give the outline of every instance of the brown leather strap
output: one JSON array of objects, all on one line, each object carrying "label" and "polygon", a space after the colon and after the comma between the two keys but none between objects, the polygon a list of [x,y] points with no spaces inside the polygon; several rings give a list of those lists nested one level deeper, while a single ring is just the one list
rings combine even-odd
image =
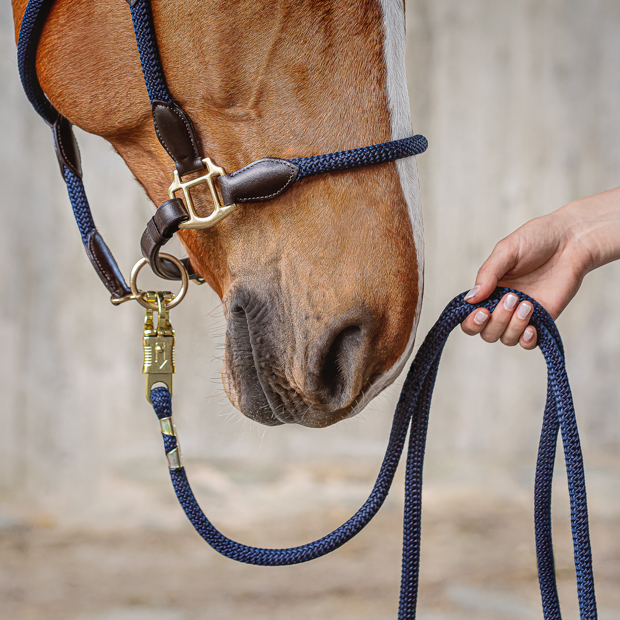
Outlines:
[{"label": "brown leather strap", "polygon": [[[298,174],[298,167],[289,161],[275,158],[265,158],[252,163],[237,171],[219,178],[219,185],[223,201],[225,205],[247,202],[265,201],[280,195],[293,184]],[[146,258],[155,274],[164,279],[175,280],[182,278],[176,265],[160,256],[161,249],[179,229],[179,224],[190,218],[181,198],[173,198],[163,203],[149,222],[141,238],[141,254]],[[189,259],[182,259],[191,279],[201,279],[192,267]]]},{"label": "brown leather strap", "polygon": [[112,254],[98,231],[94,229],[89,233],[85,248],[88,256],[92,264],[103,283],[111,294],[113,298],[117,298],[132,294]]},{"label": "brown leather strap", "polygon": [[232,173],[219,177],[218,181],[223,203],[227,205],[248,202],[258,202],[272,199],[284,193],[295,181],[298,175],[299,167],[287,160],[276,158],[265,158],[256,161]]},{"label": "brown leather strap", "polygon": [[[177,266],[173,263],[160,256],[160,250],[172,237],[179,227],[180,223],[188,219],[189,217],[182,199],[175,198],[167,201],[162,204],[148,223],[141,240],[141,250],[143,255],[149,263],[154,273],[163,279],[174,280],[181,280],[181,275]],[[188,272],[189,278],[197,280],[202,279],[192,266],[188,258],[181,260]]]},{"label": "brown leather strap", "polygon": [[52,126],[55,152],[61,169],[61,173],[64,177],[64,167],[68,168],[79,177],[82,178],[81,160],[78,146],[72,128],[72,124],[64,117],[59,114],[58,117]]},{"label": "brown leather strap", "polygon": [[152,104],[152,112],[156,133],[162,145],[174,161],[180,176],[204,169],[199,141],[192,122],[188,114],[177,104],[154,100]]}]

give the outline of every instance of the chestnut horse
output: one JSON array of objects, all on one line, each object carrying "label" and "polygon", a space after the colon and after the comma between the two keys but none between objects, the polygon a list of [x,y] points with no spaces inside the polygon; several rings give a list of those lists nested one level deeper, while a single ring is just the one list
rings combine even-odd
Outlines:
[{"label": "chestnut horse", "polygon": [[[415,158],[305,179],[285,194],[269,202],[242,206],[213,228],[178,233],[194,266],[221,298],[228,323],[222,379],[231,402],[247,416],[264,424],[296,423],[319,428],[356,414],[400,373],[412,349],[421,302],[423,258],[421,213]],[[412,135],[405,71],[405,29],[403,0],[153,0],[152,9],[163,68],[171,94],[190,115],[209,157],[229,172],[261,157],[300,157],[369,145]],[[155,135],[128,6],[125,0],[58,0],[53,6],[40,40],[36,63],[40,83],[56,109],[78,127],[108,139],[156,205],[166,200],[173,165]],[[203,184],[193,193],[197,211],[204,214],[210,202]],[[27,0],[13,0],[15,27],[18,34]]]}]

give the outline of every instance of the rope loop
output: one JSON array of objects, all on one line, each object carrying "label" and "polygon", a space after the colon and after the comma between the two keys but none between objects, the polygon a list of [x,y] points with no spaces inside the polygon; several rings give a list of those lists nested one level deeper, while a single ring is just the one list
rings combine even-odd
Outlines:
[{"label": "rope loop", "polygon": [[[170,473],[176,495],[189,520],[197,531],[216,551],[236,561],[263,566],[278,566],[302,563],[327,554],[341,546],[362,530],[376,514],[387,496],[410,429],[406,466],[402,569],[398,620],[413,620],[415,616],[419,578],[422,472],[431,399],[442,352],[450,333],[476,308],[486,308],[492,312],[507,292],[515,293],[521,301],[529,301],[534,307],[530,322],[538,330],[538,343],[547,364],[548,372],[547,400],[543,419],[536,471],[535,490],[535,529],[540,591],[545,620],[561,620],[554,564],[551,528],[551,490],[558,433],[561,433],[569,487],[574,553],[580,614],[581,620],[596,620],[597,614],[592,567],[584,468],[572,397],[566,371],[562,341],[554,322],[542,306],[528,296],[513,289],[499,288],[480,305],[464,302],[464,293],[454,298],[447,306],[421,346],[410,368],[395,412],[387,450],[374,486],[368,498],[355,514],[341,526],[318,540],[292,548],[274,549],[251,547],[229,539],[215,528],[204,514],[193,495],[183,466],[171,468]],[[166,388],[154,388],[151,393],[153,407],[160,421],[172,416],[171,396]],[[164,434],[165,449],[168,454],[177,447],[176,439]]]}]

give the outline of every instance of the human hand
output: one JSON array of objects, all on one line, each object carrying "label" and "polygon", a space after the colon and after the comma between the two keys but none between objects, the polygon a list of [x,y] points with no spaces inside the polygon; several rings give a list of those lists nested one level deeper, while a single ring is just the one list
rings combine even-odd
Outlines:
[{"label": "human hand", "polygon": [[[487,298],[498,285],[517,289],[536,299],[555,320],[576,294],[586,274],[594,268],[620,257],[620,187],[567,205],[548,215],[530,221],[498,243],[478,272],[475,285],[464,299],[471,303],[478,303]],[[528,302],[519,303],[515,294],[506,294],[491,315],[487,309],[476,309],[462,322],[462,329],[469,335],[479,334],[487,342],[500,341],[510,347],[519,343],[525,349],[534,349],[537,341],[536,329],[528,325],[533,306]]]}]

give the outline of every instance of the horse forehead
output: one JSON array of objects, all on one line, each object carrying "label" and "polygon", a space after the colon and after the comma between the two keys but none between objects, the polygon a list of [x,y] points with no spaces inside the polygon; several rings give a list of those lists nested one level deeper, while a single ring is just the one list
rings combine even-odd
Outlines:
[{"label": "horse forehead", "polygon": [[[363,111],[369,107],[385,108],[384,85],[382,9],[378,0],[342,0],[331,2],[203,2],[199,0],[176,2],[157,0],[152,3],[154,18],[164,71],[172,94],[198,121],[251,126],[265,124],[265,119],[283,111],[289,118],[279,120],[279,127],[300,125],[302,118],[319,117],[331,110],[333,130],[354,139],[354,127],[340,127],[333,112],[339,109],[341,118],[344,100]],[[84,129],[109,137],[115,131],[120,133],[147,122],[149,110],[128,8],[122,0],[109,4],[59,0],[53,6],[42,36],[38,57],[38,70],[42,86],[59,109]],[[20,0],[13,0],[17,23],[23,10]]]}]

